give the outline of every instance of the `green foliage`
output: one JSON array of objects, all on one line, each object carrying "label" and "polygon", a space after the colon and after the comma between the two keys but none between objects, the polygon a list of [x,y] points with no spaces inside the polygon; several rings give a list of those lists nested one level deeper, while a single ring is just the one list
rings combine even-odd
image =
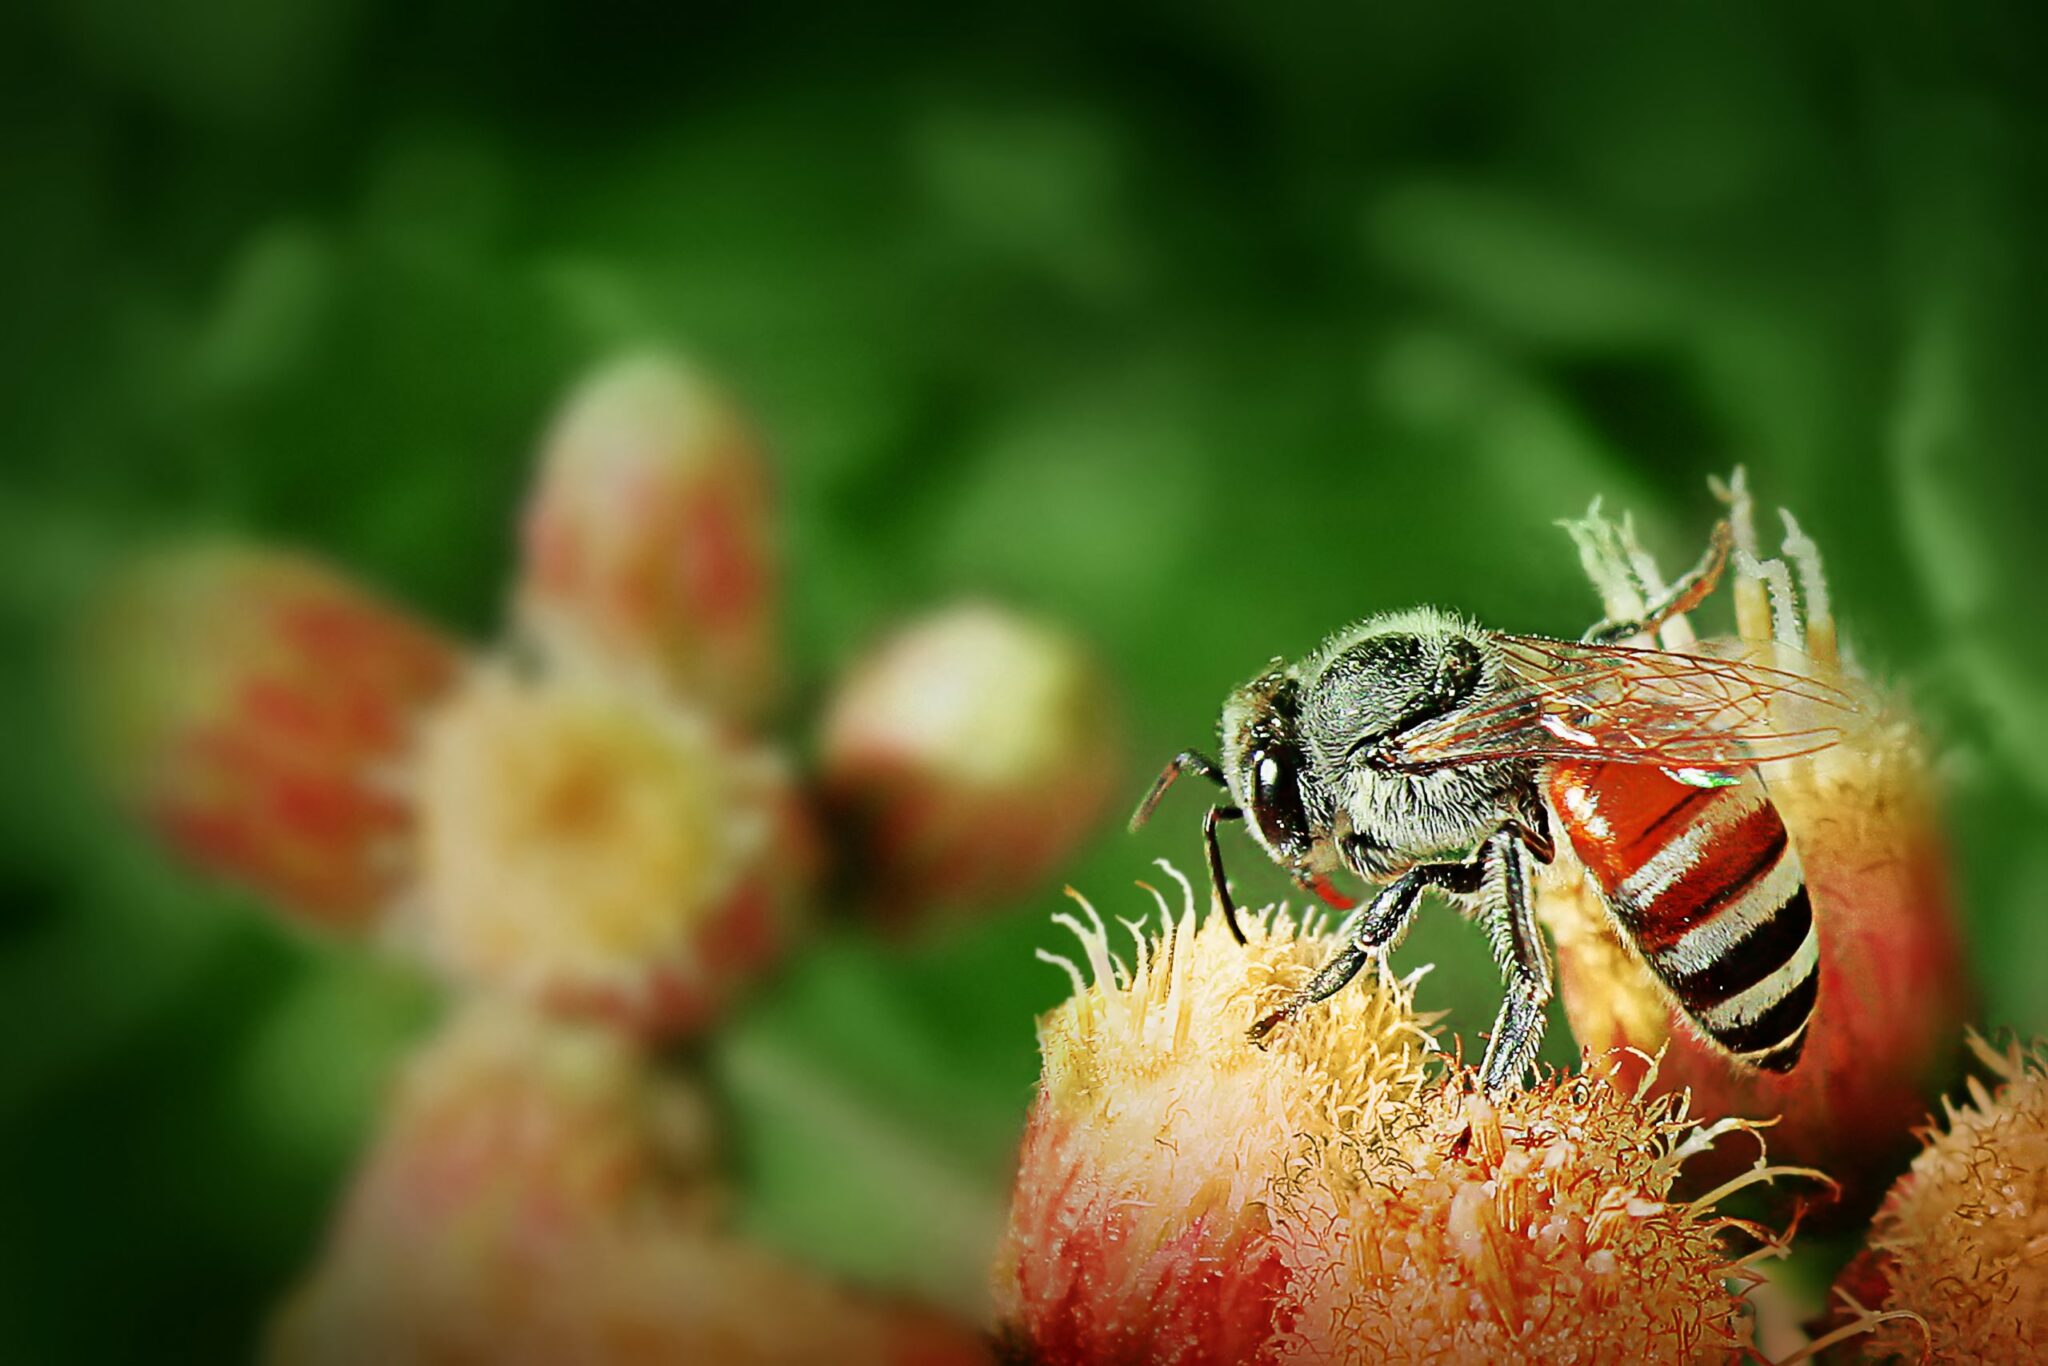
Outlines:
[{"label": "green foliage", "polygon": [[[602,17],[581,6],[39,3],[0,17],[0,444],[0,713],[9,719],[0,811],[1,1154],[0,1355],[21,1360],[232,1358],[310,1247],[389,1064],[427,1014],[425,989],[333,948],[285,937],[149,859],[89,793],[67,739],[58,657],[78,604],[102,572],[150,541],[218,528],[311,546],[475,638],[495,630],[527,463],[545,414],[583,364],[629,341],[679,343],[732,380],[777,440],[789,512],[792,649],[811,695],[888,619],[961,590],[991,590],[1060,614],[1096,637],[1127,686],[1134,797],[1159,759],[1206,734],[1229,684],[1370,609],[1431,599],[1519,629],[1570,631],[1595,612],[1556,520],[1604,494],[1675,564],[1707,524],[1706,474],[1745,461],[1765,503],[1790,503],[1823,546],[1856,652],[1914,693],[1942,752],[1988,1023],[2046,1030],[2048,653],[2043,634],[2043,195],[2029,15],[1995,4],[1879,13],[1736,3],[1688,12],[1618,6],[1396,7],[1321,23],[1255,6],[1041,6],[981,25],[944,6]],[[758,1229],[872,1278],[961,1298],[1035,1072],[1031,1022],[1065,987],[1029,950],[1049,941],[1053,888],[1006,917],[908,949],[833,939],[779,980],[722,1047]],[[1111,908],[1159,854],[1195,863],[1194,816],[1176,806],[1139,839],[1108,831],[1068,875]],[[1479,936],[1436,915],[1403,956],[1443,964],[1426,994],[1478,1027],[1494,987]],[[1248,891],[1283,890],[1241,856]]]}]

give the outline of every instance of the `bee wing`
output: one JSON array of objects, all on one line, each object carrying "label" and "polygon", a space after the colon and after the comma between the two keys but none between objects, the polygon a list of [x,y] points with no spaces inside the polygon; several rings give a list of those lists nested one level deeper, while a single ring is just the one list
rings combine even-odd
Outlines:
[{"label": "bee wing", "polygon": [[1742,657],[1741,647],[1703,644],[1701,655],[1503,635],[1493,637],[1508,671],[1523,685],[1511,699],[1493,706],[1454,712],[1424,723],[1398,737],[1397,763],[1427,766],[1516,758],[1545,760],[1588,759],[1724,772],[1807,754],[1835,745],[1856,726],[1859,707],[1854,694],[1807,673]]}]

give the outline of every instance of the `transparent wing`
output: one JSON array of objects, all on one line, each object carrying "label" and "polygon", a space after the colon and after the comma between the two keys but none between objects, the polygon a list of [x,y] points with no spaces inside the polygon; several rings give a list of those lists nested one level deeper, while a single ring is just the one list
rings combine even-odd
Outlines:
[{"label": "transparent wing", "polygon": [[1859,723],[1859,699],[1842,687],[1785,665],[1784,656],[1769,666],[1742,656],[1754,647],[1709,642],[1696,654],[1503,635],[1494,637],[1511,674],[1524,685],[1511,700],[1490,707],[1454,712],[1421,724],[1396,738],[1394,760],[1403,765],[1429,766],[1511,758],[1590,759],[1724,772],[1816,752],[1840,742]]}]

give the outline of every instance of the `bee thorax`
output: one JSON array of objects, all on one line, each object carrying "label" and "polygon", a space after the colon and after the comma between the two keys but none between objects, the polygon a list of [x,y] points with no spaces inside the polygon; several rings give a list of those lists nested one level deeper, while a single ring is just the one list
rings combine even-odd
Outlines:
[{"label": "bee thorax", "polygon": [[1359,875],[1376,881],[1428,857],[1469,849],[1498,828],[1511,809],[1510,797],[1527,780],[1519,764],[1488,764],[1422,773],[1391,772],[1357,765],[1331,783],[1350,833],[1343,843],[1348,860]]}]

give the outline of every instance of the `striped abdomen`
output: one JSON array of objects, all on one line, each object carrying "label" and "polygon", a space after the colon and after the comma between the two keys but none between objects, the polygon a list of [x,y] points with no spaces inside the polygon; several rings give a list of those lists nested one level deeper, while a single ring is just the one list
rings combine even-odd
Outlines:
[{"label": "striped abdomen", "polygon": [[1601,890],[1619,926],[1697,1027],[1748,1065],[1788,1072],[1798,1059],[1818,992],[1818,941],[1799,859],[1787,840],[1786,828],[1753,771],[1732,787],[1702,788],[1679,783],[1654,767],[1606,763],[1579,763],[1554,766],[1549,779],[1551,801],[1576,852]]}]

